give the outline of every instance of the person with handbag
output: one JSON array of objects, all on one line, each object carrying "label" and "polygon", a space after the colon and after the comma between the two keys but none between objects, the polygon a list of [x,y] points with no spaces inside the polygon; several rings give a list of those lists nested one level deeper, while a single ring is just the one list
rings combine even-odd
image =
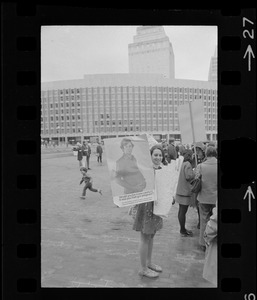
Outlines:
[{"label": "person with handbag", "polygon": [[183,152],[183,156],[184,158],[179,175],[178,181],[175,198],[175,202],[179,203],[178,219],[180,226],[180,232],[181,236],[186,237],[191,236],[193,235],[192,231],[188,230],[185,226],[186,222],[186,215],[188,208],[191,203],[192,199],[191,198],[192,194],[191,187],[191,181],[195,178],[195,174],[192,168],[192,156],[193,152],[189,149],[185,149]]},{"label": "person with handbag", "polygon": [[204,232],[206,228],[206,225],[210,218],[213,209],[217,200],[217,152],[215,148],[211,146],[206,148],[206,160],[204,161],[196,167],[196,173],[201,173],[201,189],[197,195],[197,199],[199,202],[200,224],[199,245],[201,250],[205,251],[206,249],[204,238]]}]

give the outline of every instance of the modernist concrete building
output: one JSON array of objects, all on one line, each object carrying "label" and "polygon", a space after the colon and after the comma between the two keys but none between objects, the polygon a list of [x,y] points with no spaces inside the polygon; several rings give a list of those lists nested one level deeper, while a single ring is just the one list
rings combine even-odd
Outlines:
[{"label": "modernist concrete building", "polygon": [[162,74],[164,77],[174,79],[175,73],[174,55],[172,45],[169,39],[166,35],[162,26],[141,26],[137,28],[137,35],[133,37],[134,42],[128,45],[129,55],[129,73],[150,74]]},{"label": "modernist concrete building", "polygon": [[[217,80],[206,81],[174,79],[174,57],[171,45],[166,37],[162,27],[158,26],[146,26],[145,33],[140,26],[137,31],[138,37],[133,39],[135,43],[129,45],[129,56],[130,74],[111,74],[85,75],[83,79],[47,82],[41,84],[41,138],[44,139],[65,142],[75,142],[88,139],[112,137],[148,133],[154,135],[157,139],[174,137],[176,140],[180,140],[180,135],[178,113],[178,106],[189,101],[202,101],[204,105],[205,129],[209,140],[217,140]],[[149,52],[144,53],[147,57],[143,59],[144,48],[149,46]],[[138,43],[142,43],[140,49],[135,48]],[[160,60],[153,58],[155,55],[160,56]],[[140,63],[142,58],[142,66],[135,67]],[[156,45],[161,41],[160,49]],[[150,45],[146,47],[146,43],[151,41]],[[158,43],[154,42],[155,36]]]},{"label": "modernist concrete building", "polygon": [[211,57],[210,65],[209,69],[208,80],[209,81],[217,82],[217,68],[218,64],[217,59],[217,46],[215,50],[214,56]]}]

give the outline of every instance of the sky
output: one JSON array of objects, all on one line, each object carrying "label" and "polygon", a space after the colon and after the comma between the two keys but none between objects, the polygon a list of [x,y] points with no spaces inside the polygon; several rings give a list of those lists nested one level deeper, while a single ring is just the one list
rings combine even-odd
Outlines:
[{"label": "sky", "polygon": [[[140,24],[137,26],[41,26],[41,82],[75,79],[82,79],[84,75],[89,74],[129,73],[128,50],[128,44],[133,43],[133,38],[136,34],[136,29]],[[166,34],[168,36],[173,48],[175,63],[175,79],[208,80],[209,67],[211,58],[214,54],[217,43],[217,26],[163,26]]]}]

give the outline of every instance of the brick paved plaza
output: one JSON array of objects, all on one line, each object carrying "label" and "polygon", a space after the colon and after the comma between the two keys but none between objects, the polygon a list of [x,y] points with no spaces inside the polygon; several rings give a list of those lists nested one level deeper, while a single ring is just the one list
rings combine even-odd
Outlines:
[{"label": "brick paved plaza", "polygon": [[177,217],[178,205],[173,206],[167,219],[164,219],[163,229],[157,233],[154,240],[153,257],[153,262],[162,266],[163,270],[158,279],[149,279],[138,275],[140,264],[138,249],[140,233],[132,230],[132,220],[128,213],[128,208],[119,208],[113,205],[105,155],[103,158],[103,165],[98,165],[95,154],[91,156],[91,174],[94,180],[93,187],[102,189],[103,195],[87,191],[86,201],[79,199],[84,185],[79,185],[81,176],[77,159],[71,151],[55,152],[42,150],[41,173],[41,287],[205,287],[214,287],[202,277],[202,273],[204,261],[204,253],[199,250],[197,246],[199,231],[196,227],[197,223],[197,211],[190,207],[187,214],[188,229],[193,229],[194,237],[180,237]]}]

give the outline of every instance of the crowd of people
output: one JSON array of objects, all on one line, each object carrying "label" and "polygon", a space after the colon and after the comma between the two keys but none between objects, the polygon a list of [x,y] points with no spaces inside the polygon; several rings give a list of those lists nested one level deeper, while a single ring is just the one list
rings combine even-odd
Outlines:
[{"label": "crowd of people", "polygon": [[[154,173],[171,163],[172,160],[177,160],[181,155],[183,159],[174,196],[171,200],[179,205],[178,214],[178,220],[180,231],[181,238],[189,238],[193,236],[198,236],[199,249],[205,253],[205,263],[203,273],[203,277],[211,282],[215,285],[217,284],[217,145],[211,142],[209,143],[198,142],[191,145],[175,144],[174,138],[167,143],[164,141],[153,146],[150,150]],[[162,271],[162,267],[152,262],[152,257],[154,237],[157,231],[163,227],[163,221],[161,217],[154,214],[154,201],[143,203],[131,207],[130,212],[134,219],[133,230],[140,232],[139,254],[141,266],[139,274],[150,278],[157,278]],[[124,193],[133,193],[144,190],[146,184],[142,175],[137,166],[136,159],[132,154],[133,144],[129,138],[124,138],[120,146],[123,152],[123,156],[117,161],[116,168],[116,180],[118,184],[124,187]],[[93,188],[92,183],[92,179],[87,172],[90,168],[89,164],[90,162],[91,148],[87,141],[84,141],[82,145],[78,144],[78,153],[77,158],[79,162],[79,167],[83,176],[80,183],[85,182],[85,186],[81,197],[84,199],[87,188],[94,192],[102,193],[100,189]],[[198,225],[196,230],[189,229],[186,222],[186,217],[189,206],[195,208]],[[195,178],[201,178],[201,189],[197,193],[192,191],[192,183]],[[96,149],[98,163],[102,163],[102,146],[99,142]],[[128,181],[124,178],[128,172]]]},{"label": "crowd of people", "polygon": [[[179,204],[178,215],[178,219],[181,237],[186,238],[198,235],[198,239],[199,249],[205,253],[205,263],[203,273],[203,277],[217,286],[217,209],[213,212],[217,205],[217,149],[214,143],[205,144],[201,142],[196,143],[190,146],[182,144],[175,146],[174,140],[170,140],[169,144],[163,142],[154,146],[150,150],[154,172],[156,172],[164,166],[175,160],[180,156],[183,156],[183,161],[179,175],[178,182],[173,201]],[[156,231],[160,230],[163,225],[162,218],[153,213],[154,202],[147,202],[135,206],[130,211],[134,218],[133,229],[140,232],[140,238],[139,253],[141,265],[140,275],[150,278],[157,278],[162,271],[162,267],[152,262],[153,241]],[[197,227],[199,231],[194,232],[186,227],[186,215],[189,206],[196,208],[198,223]],[[192,182],[196,177],[201,179],[201,190],[197,193],[192,192]],[[216,223],[216,227],[212,225]]]}]

